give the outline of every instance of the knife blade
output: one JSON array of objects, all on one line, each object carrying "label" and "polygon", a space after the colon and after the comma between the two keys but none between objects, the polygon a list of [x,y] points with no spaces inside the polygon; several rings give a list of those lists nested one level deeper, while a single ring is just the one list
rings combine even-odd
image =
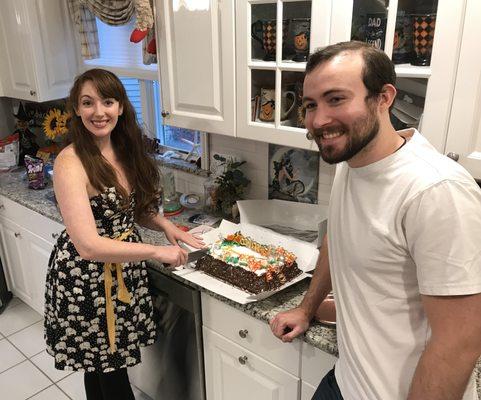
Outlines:
[{"label": "knife blade", "polygon": [[187,263],[188,263],[196,261],[206,255],[209,249],[207,248],[203,249],[201,249],[193,251],[189,253],[188,252],[188,256]]}]

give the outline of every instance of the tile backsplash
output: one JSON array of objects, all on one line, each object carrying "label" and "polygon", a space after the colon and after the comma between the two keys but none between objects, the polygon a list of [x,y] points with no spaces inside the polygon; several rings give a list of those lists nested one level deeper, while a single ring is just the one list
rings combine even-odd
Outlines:
[{"label": "tile backsplash", "polygon": [[[249,199],[268,199],[268,154],[269,144],[250,140],[219,135],[210,134],[210,155],[217,153],[224,155],[230,155],[240,160],[245,160],[246,164],[242,167],[244,172],[251,182],[245,196]],[[207,178],[175,169],[176,190],[180,192],[185,193],[192,193],[203,194],[203,184]],[[334,175],[335,167],[327,164],[320,160],[318,199],[319,204],[327,205],[329,201],[329,196]]]}]

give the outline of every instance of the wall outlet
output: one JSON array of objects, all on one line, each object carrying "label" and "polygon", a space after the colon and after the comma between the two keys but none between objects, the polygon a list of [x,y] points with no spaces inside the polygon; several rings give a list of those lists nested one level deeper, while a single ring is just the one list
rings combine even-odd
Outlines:
[{"label": "wall outlet", "polygon": [[221,161],[215,159],[214,156],[216,154],[222,157],[223,157],[232,162],[239,162],[240,160],[238,156],[234,155],[219,153],[218,154],[217,152],[212,154],[210,162],[210,171],[212,172],[212,176],[215,177],[222,175],[225,171],[226,167],[225,165],[221,165]]}]

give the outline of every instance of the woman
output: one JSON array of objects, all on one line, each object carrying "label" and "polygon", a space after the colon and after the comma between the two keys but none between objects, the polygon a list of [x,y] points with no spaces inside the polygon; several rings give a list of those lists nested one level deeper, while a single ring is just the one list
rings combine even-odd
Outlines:
[{"label": "woman", "polygon": [[[69,132],[69,143],[59,154],[54,165],[54,190],[66,229],[60,236],[50,258],[46,286],[45,331],[48,353],[55,357],[55,368],[64,370],[85,371],[85,386],[87,399],[134,399],[125,368],[140,363],[139,347],[151,344],[155,341],[155,324],[152,318],[152,302],[149,295],[146,266],[143,260],[153,259],[176,267],[186,262],[187,253],[177,245],[181,241],[199,248],[204,243],[180,229],[158,214],[158,191],[159,172],[144,150],[141,131],[135,120],[135,112],[119,79],[113,73],[99,69],[92,69],[77,77],[69,95],[69,107],[72,117]],[[142,243],[133,222],[149,228],[164,231],[172,246],[156,246]]]}]

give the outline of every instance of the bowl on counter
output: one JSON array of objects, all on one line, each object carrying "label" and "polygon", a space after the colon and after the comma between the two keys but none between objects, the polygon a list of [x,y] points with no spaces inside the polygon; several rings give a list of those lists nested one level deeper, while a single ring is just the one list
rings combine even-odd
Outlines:
[{"label": "bowl on counter", "polygon": [[328,295],[318,308],[314,316],[314,319],[321,323],[326,325],[335,326],[336,322],[336,309],[334,299],[332,295]]}]

